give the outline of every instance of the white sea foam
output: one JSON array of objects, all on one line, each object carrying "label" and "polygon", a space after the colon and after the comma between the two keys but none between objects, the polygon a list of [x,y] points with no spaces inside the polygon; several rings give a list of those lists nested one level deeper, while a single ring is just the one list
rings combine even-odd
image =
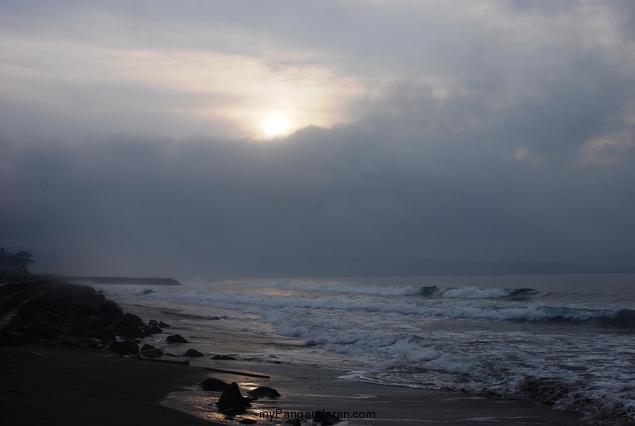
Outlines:
[{"label": "white sea foam", "polygon": [[513,290],[496,288],[490,289],[481,289],[474,287],[464,287],[460,288],[454,288],[448,289],[439,287],[438,292],[442,297],[451,298],[496,298],[509,296]]}]

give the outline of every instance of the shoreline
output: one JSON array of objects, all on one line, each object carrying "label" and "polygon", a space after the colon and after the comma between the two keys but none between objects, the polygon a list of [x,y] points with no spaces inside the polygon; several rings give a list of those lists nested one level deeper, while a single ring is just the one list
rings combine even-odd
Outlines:
[{"label": "shoreline", "polygon": [[[452,425],[580,425],[582,415],[554,410],[528,402],[484,398],[450,392],[383,385],[343,378],[349,371],[337,368],[311,367],[241,359],[229,360],[211,360],[209,354],[202,358],[172,358],[191,359],[194,365],[187,366],[150,362],[118,357],[113,352],[101,349],[75,348],[60,345],[60,340],[41,341],[23,347],[0,347],[1,374],[0,401],[4,416],[15,424],[127,424],[188,425],[252,424],[281,425],[290,418],[281,416],[324,410],[339,413],[373,413],[374,419],[349,419],[348,424],[394,425],[418,423]],[[217,412],[214,405],[221,393],[202,391],[197,385],[209,376],[228,382],[236,382],[243,392],[258,386],[269,386],[279,390],[281,397],[274,399],[259,399],[244,413],[232,418]],[[188,338],[188,328],[179,329],[176,315],[155,310],[153,319],[172,323],[169,333],[181,333]],[[267,380],[246,375],[207,371],[204,366],[270,376]],[[153,311],[149,308],[119,302],[126,312],[145,315]],[[168,345],[173,353],[196,347],[196,344]],[[301,424],[312,424],[302,415]],[[65,335],[62,340],[73,340]]]},{"label": "shoreline", "polygon": [[[262,399],[254,402],[247,412],[231,420],[206,405],[211,396],[214,401],[221,392],[207,392],[199,390],[175,391],[163,400],[162,404],[208,420],[228,425],[238,425],[239,420],[255,421],[265,425],[284,425],[287,418],[280,416],[271,420],[260,416],[260,412],[302,413],[321,410],[348,413],[373,411],[376,419],[349,419],[347,424],[380,426],[413,424],[471,426],[498,425],[544,425],[577,426],[585,424],[581,414],[556,410],[527,401],[487,398],[455,392],[376,383],[347,378],[352,372],[342,365],[325,366],[303,366],[260,359],[211,360],[212,353],[225,353],[222,349],[223,342],[216,342],[207,357],[190,359],[193,365],[268,375],[270,379],[265,379],[208,371],[208,375],[226,382],[236,382],[243,392],[258,386],[271,386],[281,393],[281,397],[276,399]],[[155,314],[157,318],[172,325],[170,332],[180,333],[187,338],[198,331],[190,326],[189,317],[161,310]],[[116,301],[127,310],[147,316],[153,308]],[[222,323],[213,321],[215,334],[223,334]],[[181,345],[180,353],[197,345],[193,343]],[[300,425],[312,425],[305,416]],[[180,319],[184,325],[180,329]]]}]

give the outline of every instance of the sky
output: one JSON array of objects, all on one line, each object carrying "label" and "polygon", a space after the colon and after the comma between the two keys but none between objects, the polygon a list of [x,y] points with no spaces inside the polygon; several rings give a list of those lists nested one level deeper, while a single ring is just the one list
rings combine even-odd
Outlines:
[{"label": "sky", "polygon": [[589,264],[635,265],[635,3],[619,1],[421,1],[417,0],[365,1],[0,1],[0,245],[10,250],[25,249],[34,254],[36,271],[68,274],[197,277],[259,275],[254,265],[276,258],[275,274],[283,275],[292,262],[324,258],[413,258],[466,262],[555,261]]}]

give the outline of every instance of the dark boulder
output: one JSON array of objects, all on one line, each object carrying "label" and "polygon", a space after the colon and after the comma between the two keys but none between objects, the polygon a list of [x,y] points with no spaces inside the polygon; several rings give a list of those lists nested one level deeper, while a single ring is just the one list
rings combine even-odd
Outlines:
[{"label": "dark boulder", "polygon": [[166,338],[166,342],[171,343],[189,343],[189,341],[185,339],[185,338],[178,334],[173,334],[175,335],[171,335]]},{"label": "dark boulder", "polygon": [[201,383],[200,382],[200,387],[205,391],[217,391],[221,392],[226,390],[230,385],[224,381],[214,378],[210,377],[206,379]]},{"label": "dark boulder", "polygon": [[99,311],[104,317],[109,318],[118,318],[124,316],[123,310],[114,302],[107,299],[104,303],[99,306]]},{"label": "dark boulder", "polygon": [[161,328],[156,325],[148,325],[144,328],[144,332],[149,335],[158,334],[162,333],[163,331]]},{"label": "dark boulder", "polygon": [[158,326],[162,328],[171,328],[171,326],[166,323],[162,321],[159,321]]},{"label": "dark boulder", "polygon": [[19,338],[15,335],[8,332],[4,330],[2,330],[2,332],[0,336],[0,346],[9,347],[17,347],[21,346],[21,344]]},{"label": "dark boulder", "polygon": [[188,349],[183,355],[183,356],[192,357],[203,357],[204,355],[204,354],[195,349]]},{"label": "dark boulder", "polygon": [[111,331],[107,329],[102,329],[97,332],[97,334],[98,338],[103,341],[113,341],[116,339],[116,335]]},{"label": "dark boulder", "polygon": [[251,406],[249,399],[242,396],[238,386],[235,382],[232,382],[228,388],[224,390],[219,399],[216,405],[219,411],[235,410],[239,410]]},{"label": "dark boulder", "polygon": [[83,346],[77,343],[73,342],[66,341],[62,341],[61,344],[63,346],[76,348],[80,348],[85,349],[85,346]]},{"label": "dark boulder", "polygon": [[329,425],[333,425],[341,421],[341,419],[333,414],[334,413],[323,411],[315,411],[312,421],[323,426]]},{"label": "dark boulder", "polygon": [[143,356],[147,358],[159,358],[163,356],[163,351],[154,347],[154,346],[148,344],[144,344],[139,353]]},{"label": "dark boulder", "polygon": [[83,337],[83,338],[91,336],[92,334],[87,328],[77,324],[73,324],[70,329],[71,334],[79,337]]},{"label": "dark boulder", "polygon": [[129,340],[123,341],[116,341],[112,342],[108,349],[112,351],[121,355],[130,354],[136,354],[139,350],[139,346],[135,343]]},{"label": "dark boulder", "polygon": [[278,392],[278,391],[272,388],[268,387],[258,387],[248,392],[247,392],[250,397],[255,398],[264,398],[262,397],[271,398],[276,398],[281,396]]},{"label": "dark boulder", "polygon": [[145,325],[142,319],[134,314],[126,313],[120,318],[112,322],[109,328],[117,335],[129,339],[140,338],[147,337],[147,333],[144,332]]}]

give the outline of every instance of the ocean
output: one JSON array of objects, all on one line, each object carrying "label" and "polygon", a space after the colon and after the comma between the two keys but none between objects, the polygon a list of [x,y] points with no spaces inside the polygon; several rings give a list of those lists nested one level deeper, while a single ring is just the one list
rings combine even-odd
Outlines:
[{"label": "ocean", "polygon": [[487,397],[529,400],[557,409],[581,412],[590,424],[635,424],[635,274],[618,275],[573,275],[304,279],[275,280],[265,279],[221,280],[201,279],[181,280],[183,286],[113,285],[93,285],[115,300],[176,315],[190,331],[201,351],[223,349],[223,353],[247,359],[275,360],[288,365],[337,367],[347,371],[347,379],[403,386],[453,391]]}]

